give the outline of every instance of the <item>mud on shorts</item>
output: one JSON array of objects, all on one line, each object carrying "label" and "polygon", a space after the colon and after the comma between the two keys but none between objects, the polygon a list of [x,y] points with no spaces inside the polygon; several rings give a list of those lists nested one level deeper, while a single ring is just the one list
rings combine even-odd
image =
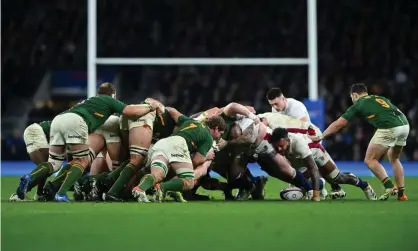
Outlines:
[{"label": "mud on shorts", "polygon": [[47,137],[49,137],[49,135],[45,135],[45,134],[42,128],[39,124],[35,123],[30,125],[25,129],[25,130],[23,134],[23,138],[26,145],[26,149],[29,154],[40,149],[47,148],[49,148]]}]

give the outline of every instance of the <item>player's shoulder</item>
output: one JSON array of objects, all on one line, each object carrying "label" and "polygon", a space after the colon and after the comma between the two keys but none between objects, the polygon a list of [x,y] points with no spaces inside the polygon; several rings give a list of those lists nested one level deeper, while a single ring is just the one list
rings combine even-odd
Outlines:
[{"label": "player's shoulder", "polygon": [[303,102],[300,101],[293,98],[287,98],[288,106],[293,108],[297,108],[304,107],[302,108],[306,109],[306,107],[303,103]]}]

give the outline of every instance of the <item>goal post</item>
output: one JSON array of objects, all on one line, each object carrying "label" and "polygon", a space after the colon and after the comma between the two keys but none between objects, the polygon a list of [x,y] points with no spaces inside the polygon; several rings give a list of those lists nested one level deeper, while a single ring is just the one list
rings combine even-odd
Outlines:
[{"label": "goal post", "polygon": [[97,75],[97,65],[249,65],[301,65],[306,65],[309,69],[308,83],[309,99],[315,102],[318,98],[317,41],[317,22],[316,20],[317,0],[307,0],[307,4],[308,56],[307,58],[97,58],[97,0],[88,0],[88,51],[88,84],[87,88],[89,97],[96,95]]}]

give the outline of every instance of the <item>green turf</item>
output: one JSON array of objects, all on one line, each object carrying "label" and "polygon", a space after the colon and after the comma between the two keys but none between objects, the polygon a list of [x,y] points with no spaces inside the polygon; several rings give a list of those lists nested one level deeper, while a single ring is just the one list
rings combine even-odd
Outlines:
[{"label": "green turf", "polygon": [[[385,202],[367,201],[359,189],[348,186],[343,187],[349,195],[346,199],[333,201],[329,200],[317,203],[307,201],[287,202],[278,200],[280,190],[286,185],[271,178],[267,186],[268,200],[260,202],[225,202],[221,201],[178,203],[144,204],[130,203],[78,203],[68,204],[27,202],[21,203],[10,203],[6,201],[18,183],[18,178],[2,178],[2,250],[53,251],[137,250],[156,251],[171,250],[192,251],[245,250],[263,251],[272,250],[317,250],[384,251],[388,250],[405,251],[418,250],[418,178],[407,178],[409,202],[400,202],[392,198]],[[380,184],[373,179],[369,178],[378,194],[382,191]],[[213,193],[218,199],[222,198],[220,193]]]}]

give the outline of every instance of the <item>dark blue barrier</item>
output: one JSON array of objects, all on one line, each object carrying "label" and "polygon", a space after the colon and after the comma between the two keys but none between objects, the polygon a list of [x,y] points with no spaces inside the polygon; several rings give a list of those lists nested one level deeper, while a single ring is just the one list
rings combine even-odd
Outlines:
[{"label": "dark blue barrier", "polygon": [[[10,161],[1,161],[1,176],[20,176],[24,174],[29,173],[35,166],[32,162],[28,161],[18,161],[14,162]],[[337,162],[336,163],[341,172],[351,172],[359,176],[372,176],[372,174],[363,162]],[[418,176],[418,162],[404,162],[403,164],[405,171],[405,176]],[[257,176],[265,173],[261,170],[257,164],[250,164],[249,167],[252,173]],[[388,162],[384,162],[383,164],[386,169],[391,176],[393,175],[392,168]]]}]

